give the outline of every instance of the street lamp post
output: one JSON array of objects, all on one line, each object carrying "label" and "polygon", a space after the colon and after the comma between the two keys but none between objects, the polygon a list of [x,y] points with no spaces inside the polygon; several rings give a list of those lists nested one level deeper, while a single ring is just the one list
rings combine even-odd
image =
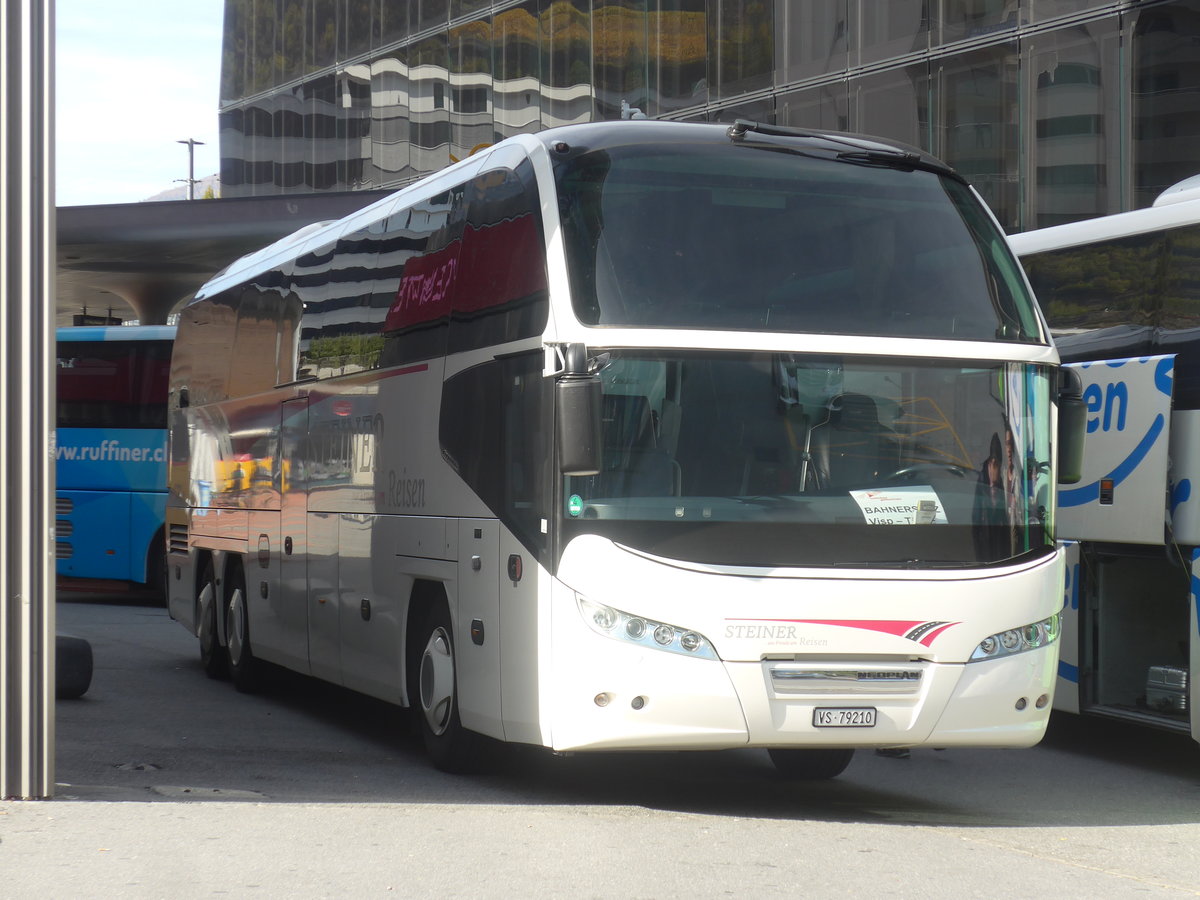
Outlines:
[{"label": "street lamp post", "polygon": [[187,195],[187,200],[195,200],[194,189],[197,182],[194,176],[194,148],[197,146],[203,146],[205,143],[191,138],[177,141],[177,142],[188,146],[189,166],[189,170],[188,178],[185,180],[188,186]]}]

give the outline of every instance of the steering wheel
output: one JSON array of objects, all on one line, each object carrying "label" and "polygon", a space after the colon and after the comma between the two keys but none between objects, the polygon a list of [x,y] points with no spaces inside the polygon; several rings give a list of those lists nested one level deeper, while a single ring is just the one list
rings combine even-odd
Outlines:
[{"label": "steering wheel", "polygon": [[932,462],[927,462],[910,465],[897,470],[887,477],[887,480],[902,479],[910,479],[915,475],[939,473],[948,473],[960,478],[965,478],[969,471],[961,466],[955,464]]}]

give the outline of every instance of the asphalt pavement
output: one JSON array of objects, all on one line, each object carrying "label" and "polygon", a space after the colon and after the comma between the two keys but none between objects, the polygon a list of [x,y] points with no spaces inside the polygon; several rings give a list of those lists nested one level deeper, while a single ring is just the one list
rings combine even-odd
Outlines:
[{"label": "asphalt pavement", "polygon": [[60,597],[57,630],[85,637],[94,649],[93,682],[83,698],[57,701],[56,799],[0,804],[0,895],[5,898],[158,897],[694,897],[759,896],[934,898],[1011,898],[1200,897],[1200,750],[1184,736],[1105,729],[1068,717],[1042,746],[1028,751],[979,750],[915,751],[907,761],[860,753],[840,779],[813,784],[782,783],[761,750],[706,754],[610,754],[561,758],[533,749],[498,748],[492,772],[467,778],[443,775],[428,764],[403,710],[289,673],[273,672],[261,694],[245,695],[203,674],[195,640],[158,606],[123,596]]}]

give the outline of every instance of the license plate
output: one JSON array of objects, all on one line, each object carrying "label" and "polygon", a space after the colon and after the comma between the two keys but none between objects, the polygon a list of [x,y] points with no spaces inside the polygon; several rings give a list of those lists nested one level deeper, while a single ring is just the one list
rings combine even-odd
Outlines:
[{"label": "license plate", "polygon": [[876,723],[876,708],[870,707],[860,708],[816,708],[813,712],[813,727],[873,727]]}]

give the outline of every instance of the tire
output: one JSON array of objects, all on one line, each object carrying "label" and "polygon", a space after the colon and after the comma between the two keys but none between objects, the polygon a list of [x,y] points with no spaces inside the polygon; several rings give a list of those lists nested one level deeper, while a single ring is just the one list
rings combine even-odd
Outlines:
[{"label": "tire", "polygon": [[81,637],[56,634],[55,690],[57,699],[79,699],[89,689],[93,674],[93,655],[90,643]]},{"label": "tire", "polygon": [[164,606],[168,605],[169,588],[168,584],[166,554],[165,535],[161,528],[156,534],[147,551],[146,582],[146,589],[153,596],[162,600]]},{"label": "tire", "polygon": [[199,621],[198,635],[201,661],[206,674],[212,679],[224,679],[228,674],[228,659],[225,647],[221,645],[218,635],[217,609],[219,598],[211,558],[204,563],[197,586],[196,608]]},{"label": "tire", "polygon": [[794,780],[817,780],[830,779],[838,776],[847,768],[854,754],[854,749],[844,748],[772,748],[767,751],[779,774],[786,778]]},{"label": "tire", "polygon": [[444,600],[439,599],[430,606],[421,621],[413,647],[417,651],[410,669],[410,694],[424,746],[435,768],[448,773],[465,773],[480,770],[482,737],[461,726],[458,707],[455,647],[448,609]]},{"label": "tire", "polygon": [[261,667],[253,654],[248,617],[248,610],[244,574],[240,563],[234,563],[227,574],[225,599],[226,651],[228,656],[230,677],[236,689],[244,693],[253,693],[259,688]]}]

